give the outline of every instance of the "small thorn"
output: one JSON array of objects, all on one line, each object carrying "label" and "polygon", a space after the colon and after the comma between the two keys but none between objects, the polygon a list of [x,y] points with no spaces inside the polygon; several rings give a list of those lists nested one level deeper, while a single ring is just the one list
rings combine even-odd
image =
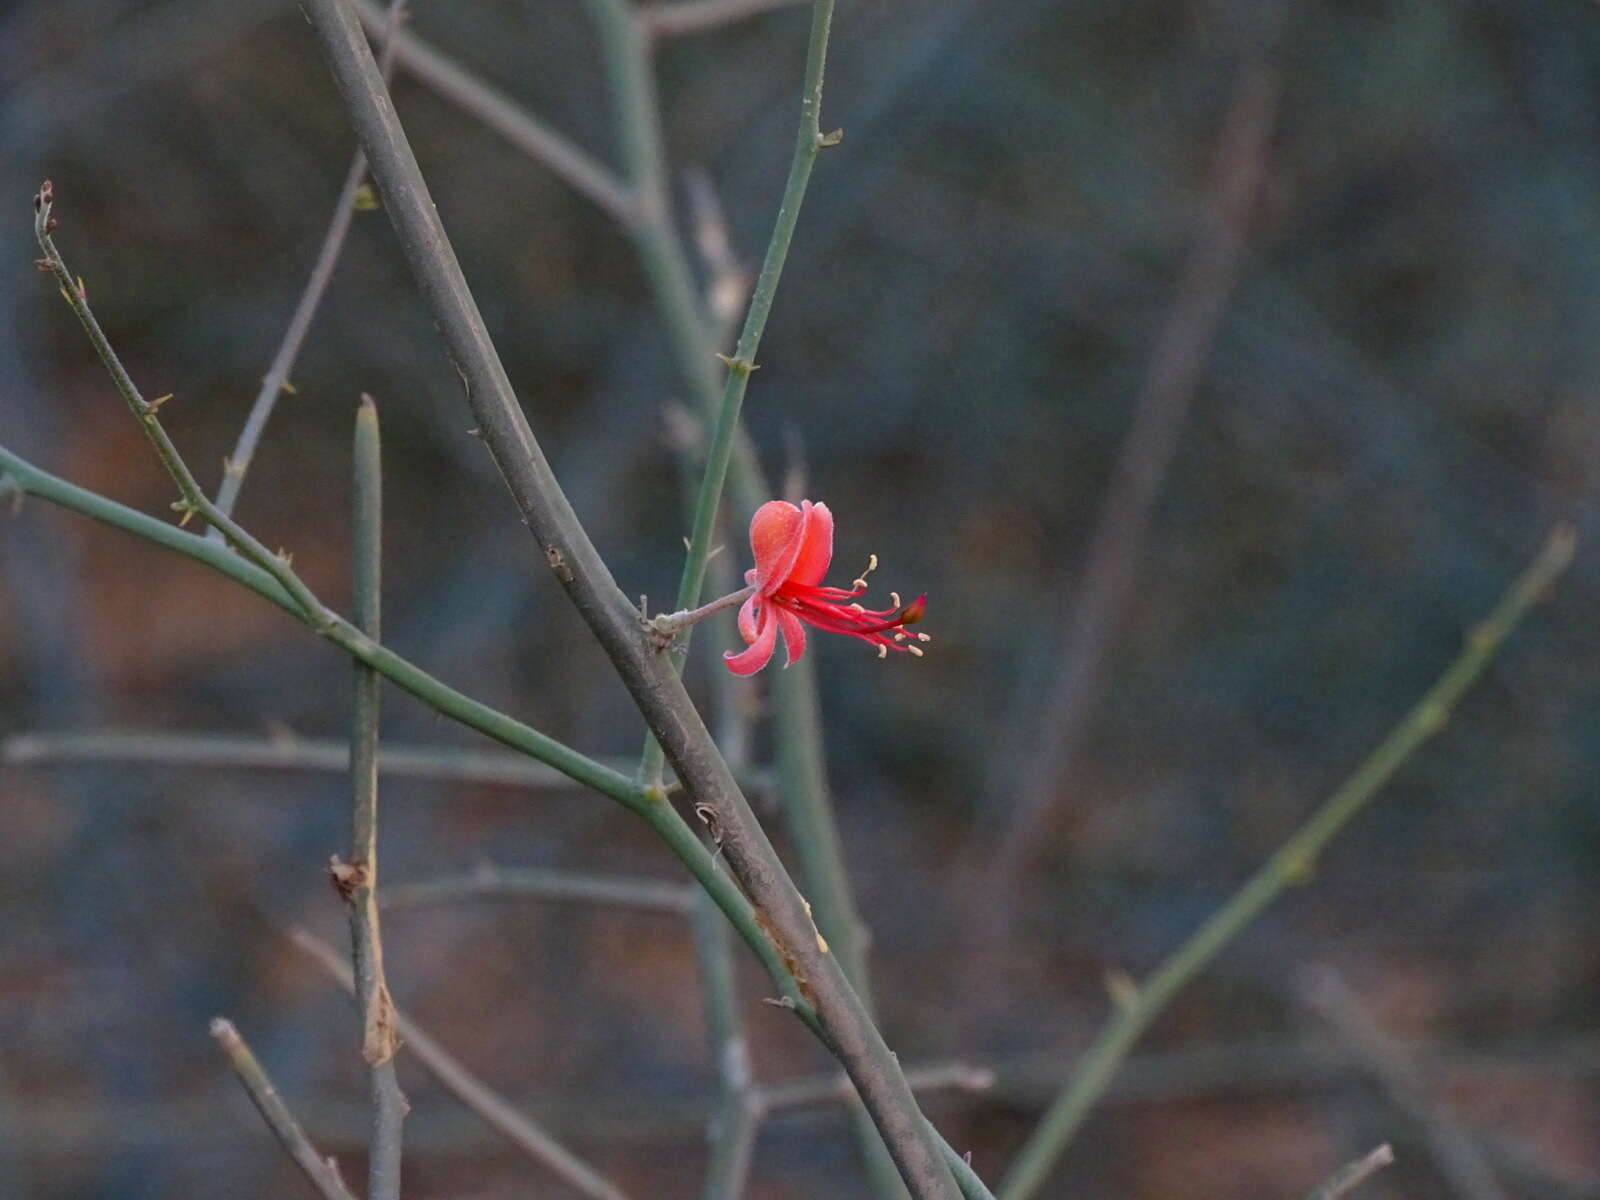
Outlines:
[{"label": "small thorn", "polygon": [[480,427],[471,427],[466,430],[468,435],[477,438],[481,438],[482,435]]},{"label": "small thorn", "polygon": [[297,395],[298,391],[295,385],[290,380],[285,378],[280,386],[281,392],[291,395]]},{"label": "small thorn", "polygon": [[[87,302],[86,286],[81,275],[76,278],[77,293],[80,299]],[[53,221],[47,224],[47,230],[53,226]]]},{"label": "small thorn", "polygon": [[147,411],[154,413],[164,404],[173,398],[173,393],[168,394],[158,397],[147,402]]},{"label": "small thorn", "polygon": [[820,133],[816,134],[816,145],[820,148],[830,147],[838,145],[844,136],[843,128],[838,128],[826,134]]},{"label": "small thorn", "polygon": [[41,273],[51,273],[53,270],[53,264],[49,258],[39,258],[34,260],[34,264],[37,270]]},{"label": "small thorn", "polygon": [[759,369],[759,365],[739,357],[732,357],[718,353],[716,356],[729,370],[746,376]]}]

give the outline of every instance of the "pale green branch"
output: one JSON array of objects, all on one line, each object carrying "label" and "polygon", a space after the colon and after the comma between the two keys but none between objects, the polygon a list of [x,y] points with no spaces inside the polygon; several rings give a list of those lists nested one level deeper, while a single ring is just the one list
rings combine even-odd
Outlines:
[{"label": "pale green branch", "polygon": [[1507,637],[1543,597],[1570,562],[1576,537],[1571,526],[1558,526],[1528,569],[1516,580],[1487,619],[1471,631],[1458,658],[1401,721],[1295,834],[1218,910],[1142,984],[1121,998],[1117,1009],[1081,1059],[1071,1078],[1028,1140],[999,1190],[1000,1200],[1024,1200],[1037,1194],[1077,1129],[1107,1087],[1122,1060],[1152,1020],[1180,990],[1285,890],[1309,877],[1319,855],[1340,831],[1373,799],[1417,749],[1444,729],[1457,702],[1479,677]]}]

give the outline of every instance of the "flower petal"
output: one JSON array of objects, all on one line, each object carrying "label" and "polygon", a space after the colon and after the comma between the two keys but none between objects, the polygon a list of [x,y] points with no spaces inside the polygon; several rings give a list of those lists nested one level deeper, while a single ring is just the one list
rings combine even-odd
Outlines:
[{"label": "flower petal", "polygon": [[799,551],[792,567],[786,574],[786,579],[805,585],[818,585],[826,574],[832,559],[834,524],[831,513],[826,504],[804,501],[802,505],[803,520]]},{"label": "flower petal", "polygon": [[791,665],[804,655],[806,648],[806,633],[801,620],[794,613],[775,607],[774,612],[783,637],[786,653],[786,665]]},{"label": "flower petal", "polygon": [[758,672],[770,661],[775,649],[779,623],[773,617],[773,609],[768,606],[763,609],[755,641],[743,652],[735,654],[725,652],[724,657],[728,669],[736,675],[746,676]]},{"label": "flower petal", "polygon": [[770,594],[791,573],[796,558],[800,553],[804,521],[803,511],[786,501],[774,500],[763,504],[752,517],[750,528],[750,541],[755,563],[755,582],[762,592]]},{"label": "flower petal", "polygon": [[758,632],[758,596],[752,595],[740,607],[737,618],[739,632],[747,644],[752,644],[757,640]]}]

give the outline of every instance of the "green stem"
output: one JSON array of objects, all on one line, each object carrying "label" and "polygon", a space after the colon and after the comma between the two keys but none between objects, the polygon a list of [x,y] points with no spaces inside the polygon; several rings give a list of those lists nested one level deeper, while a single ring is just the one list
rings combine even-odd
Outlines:
[{"label": "green stem", "polygon": [[[742,404],[792,241],[814,164],[822,148],[837,139],[822,136],[819,121],[823,79],[834,0],[815,0],[808,46],[799,124],[787,179],[774,226],[733,356],[725,361],[727,369],[719,404],[702,406],[712,424],[705,468],[696,502],[689,545],[675,605],[678,610],[695,609],[702,593],[706,567],[716,529],[718,512],[738,438]],[[715,388],[714,375],[708,383],[707,327],[694,296],[681,243],[667,222],[643,228],[637,240],[687,378],[707,400]],[[651,739],[646,742],[640,774],[647,781],[659,777],[662,763],[661,748]],[[740,471],[753,482],[755,472]],[[692,326],[686,314],[696,313]]]},{"label": "green stem", "polygon": [[[398,1084],[393,1060],[398,1046],[392,1003],[386,983],[377,893],[378,875],[378,751],[381,677],[367,665],[356,663],[354,671],[354,698],[350,752],[351,836],[348,862],[334,864],[334,879],[348,906],[356,1000],[362,1028],[362,1053],[367,1065],[372,1108],[368,1200],[399,1200],[401,1181],[402,1125],[408,1106]],[[375,641],[381,636],[382,485],[380,432],[376,408],[370,397],[363,397],[355,424],[353,530],[353,612],[359,631]]]},{"label": "green stem", "polygon": [[[550,569],[604,650],[687,791],[718,834],[722,860],[761,913],[763,925],[811,1003],[822,1039],[851,1075],[918,1200],[947,1200],[959,1192],[893,1054],[818,936],[803,899],[724,761],[680,679],[640,629],[639,612],[617,584],[560,486],[523,410],[468,285],[367,43],[345,0],[303,0],[303,5],[353,123],[359,131],[405,257],[463,382],[482,439]],[[817,13],[825,19],[832,5],[819,0]],[[820,88],[820,62],[811,74]]]},{"label": "green stem", "polygon": [[1288,887],[1307,878],[1324,847],[1371,801],[1418,748],[1444,728],[1456,703],[1477,679],[1507,637],[1568,566],[1576,537],[1570,527],[1557,527],[1538,556],[1510,588],[1488,618],[1470,633],[1462,653],[1403,719],[1294,835],[1215,913],[1134,992],[1125,998],[1078,1064],[1071,1079],[1028,1140],[999,1191],[1000,1200],[1024,1200],[1037,1194],[1074,1133],[1107,1087],[1124,1057],[1151,1021],[1186,984]]},{"label": "green stem", "polygon": [[[665,790],[642,788],[627,776],[454,689],[363,634],[345,619],[330,614],[332,623],[318,632],[351,656],[447,717],[546,764],[617,802],[646,821],[714,899],[802,1020],[815,1031],[816,1018],[772,941],[757,921],[752,905],[668,801]],[[257,593],[309,626],[310,621],[274,578],[226,548],[57,478],[0,446],[0,476],[11,480],[18,491],[75,511],[203,563]]]}]

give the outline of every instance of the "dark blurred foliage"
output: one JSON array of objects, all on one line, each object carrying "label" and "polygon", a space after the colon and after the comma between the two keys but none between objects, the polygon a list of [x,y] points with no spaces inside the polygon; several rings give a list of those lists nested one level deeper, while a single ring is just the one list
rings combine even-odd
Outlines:
[{"label": "dark blurred foliage", "polygon": [[[879,663],[851,643],[817,645],[834,786],[890,1039],[907,1062],[959,1057],[1000,1067],[994,1095],[930,1102],[937,1120],[993,1179],[1106,1011],[1105,971],[1147,972],[1264,858],[1434,677],[1560,515],[1593,534],[1600,412],[1600,6],[1578,0],[1062,3],[1058,0],[848,0],[839,7],[823,123],[847,134],[821,161],[749,397],[749,428],[775,477],[802,445],[808,492],[839,515],[840,577],[876,550],[885,586],[929,592],[930,657]],[[1338,1055],[1292,1066],[1329,1037],[1294,998],[1304,965],[1338,965],[1390,1032],[1427,1046],[1438,1101],[1562,1177],[1600,1171],[1595,1025],[1600,665],[1596,555],[1588,544],[1553,601],[1520,632],[1450,725],[1292,893],[1184,993],[1063,1163],[1050,1196],[1202,1199],[1298,1196],[1337,1161],[1390,1138],[1403,1160],[1362,1196],[1447,1195],[1416,1127]],[[326,1148],[359,1166],[363,1089],[349,1009],[278,936],[297,921],[343,936],[323,866],[346,836],[339,778],[146,768],[9,768],[0,782],[0,1194],[31,1197],[286,1196],[299,1187],[204,1035],[209,1016],[232,1015]],[[162,512],[171,490],[49,282],[35,274],[27,198],[42,177],[56,181],[63,250],[147,394],[173,393],[168,426],[211,487],[313,259],[353,141],[306,24],[288,1],[12,0],[0,10],[0,443],[133,505]],[[388,471],[387,641],[450,681],[593,753],[634,754],[642,728],[514,519],[381,213],[364,214],[244,493],[241,518],[345,606],[349,431],[358,392],[380,400]],[[660,919],[490,904],[394,916],[386,923],[395,993],[451,1047],[642,1197],[697,1195],[709,1073],[688,932]],[[472,121],[402,76],[396,100],[535,429],[627,591],[670,596],[686,526],[661,412],[683,394],[632,249],[605,217]],[[348,719],[348,664],[279,614],[189,563],[30,502],[0,535],[0,728],[340,732]],[[961,951],[972,856],[1005,818],[1016,757],[1033,751],[1089,532],[1196,227],[1196,198],[1241,71],[1264,60],[1280,70],[1284,91],[1251,246],[1155,512],[1088,742],[1029,869],[1023,902],[985,981]],[[664,46],[660,66],[674,163],[710,172],[746,262],[764,247],[789,151],[807,17],[793,9]],[[593,796],[393,781],[385,790],[387,879],[431,878],[481,860],[675,877],[676,866],[626,814]],[[584,145],[613,157],[606,87],[581,3],[419,3],[414,27]],[[409,1069],[412,1195],[561,1195]],[[761,1137],[752,1197],[862,1195],[842,1116],[776,1120]],[[761,1077],[817,1071],[826,1060],[745,974]],[[397,742],[479,743],[392,691],[384,731]],[[1197,1083],[1154,1054],[1184,1052],[1214,1063]],[[1507,1176],[1520,1195],[1555,1195],[1554,1184]]]}]

